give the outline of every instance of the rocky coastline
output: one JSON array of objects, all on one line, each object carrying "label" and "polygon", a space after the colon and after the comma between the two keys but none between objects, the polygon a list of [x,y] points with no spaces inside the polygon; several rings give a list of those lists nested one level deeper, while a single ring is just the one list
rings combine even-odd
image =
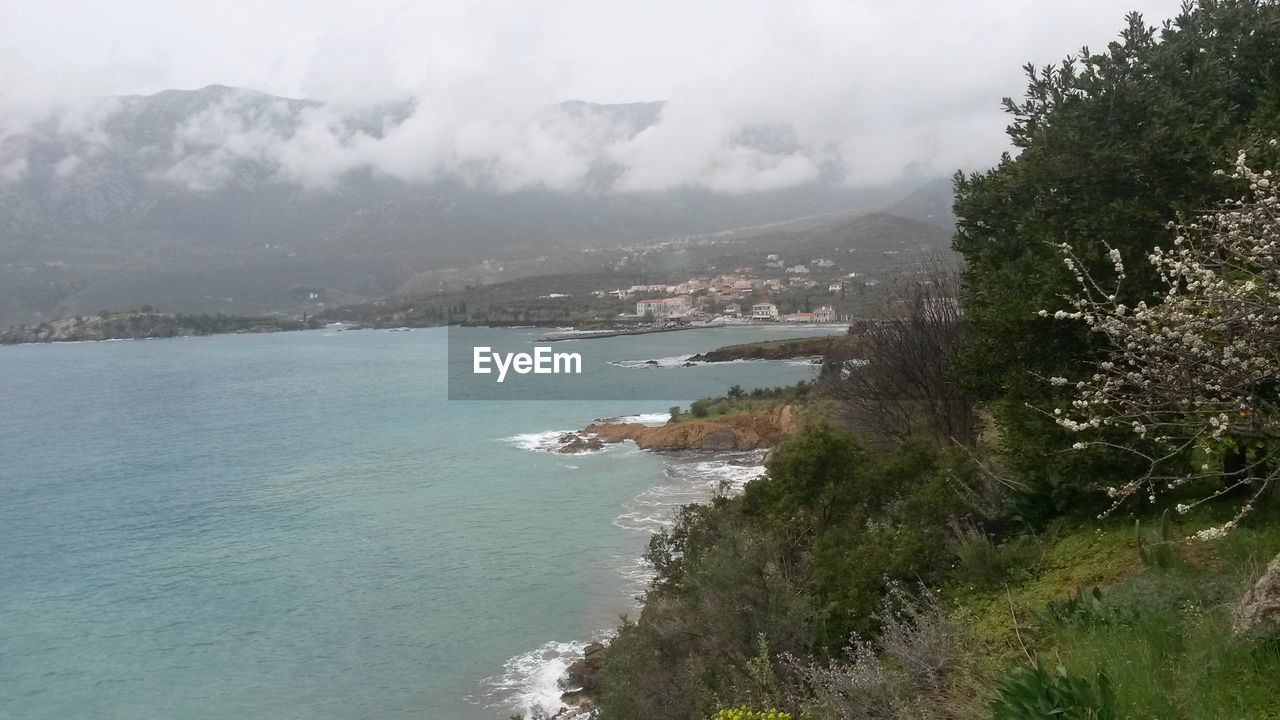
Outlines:
[{"label": "rocky coastline", "polygon": [[[600,450],[609,445],[631,440],[641,449],[659,452],[697,451],[722,452],[770,449],[784,437],[797,431],[801,424],[801,407],[794,404],[779,404],[770,407],[713,418],[669,421],[657,426],[633,422],[597,421],[576,432],[566,433],[557,438],[557,452],[568,454]],[[599,678],[608,649],[607,645],[596,642],[586,646],[583,657],[570,665],[562,682],[561,702],[566,706],[548,720],[587,720],[594,712],[593,698],[599,688]]]},{"label": "rocky coastline", "polygon": [[555,714],[550,720],[585,720],[590,717],[594,711],[593,696],[599,687],[599,678],[608,646],[595,641],[585,647],[583,656],[568,667],[562,685],[568,689],[561,695],[561,701],[566,707]]},{"label": "rocky coastline", "polygon": [[765,341],[725,346],[689,357],[689,362],[728,362],[742,360],[787,360],[824,357],[836,357],[842,359],[855,359],[861,356],[860,337],[848,335],[826,335],[822,336]]},{"label": "rocky coastline", "polygon": [[766,408],[741,412],[714,418],[671,421],[657,427],[641,423],[597,421],[579,431],[560,435],[556,452],[569,454],[599,450],[605,446],[629,440],[642,450],[666,452],[691,450],[698,451],[742,451],[770,448],[783,437],[796,431],[800,424],[800,410],[797,405],[781,404]]}]

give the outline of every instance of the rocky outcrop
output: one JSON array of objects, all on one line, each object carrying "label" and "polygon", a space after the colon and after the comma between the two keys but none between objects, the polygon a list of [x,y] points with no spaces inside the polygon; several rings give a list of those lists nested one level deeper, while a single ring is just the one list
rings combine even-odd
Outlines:
[{"label": "rocky outcrop", "polygon": [[726,362],[738,360],[779,360],[818,357],[832,357],[840,359],[850,359],[863,356],[860,338],[846,335],[841,336],[825,335],[824,336],[808,337],[740,344],[723,347],[693,356],[689,360],[700,362]]},{"label": "rocky outcrop", "polygon": [[584,650],[584,657],[571,664],[566,671],[566,675],[562,682],[562,687],[570,688],[561,695],[561,700],[567,707],[555,715],[553,720],[569,720],[573,718],[587,718],[594,708],[592,698],[599,691],[599,682],[607,647],[600,643],[590,643]]},{"label": "rocky outcrop", "polygon": [[1236,606],[1232,628],[1236,635],[1280,635],[1280,555],[1271,561],[1263,575],[1252,588],[1246,592]]},{"label": "rocky outcrop", "polygon": [[583,430],[582,437],[593,437],[606,444],[630,440],[642,449],[660,451],[692,450],[725,451],[738,451],[769,448],[784,436],[798,429],[800,422],[798,408],[792,405],[779,405],[770,408],[725,416],[721,418],[685,420],[654,427],[637,423],[594,423]]},{"label": "rocky outcrop", "polygon": [[580,435],[576,433],[565,433],[558,438],[559,446],[555,451],[566,454],[572,454],[590,451],[599,450],[604,447],[604,443],[597,437],[589,435]]}]

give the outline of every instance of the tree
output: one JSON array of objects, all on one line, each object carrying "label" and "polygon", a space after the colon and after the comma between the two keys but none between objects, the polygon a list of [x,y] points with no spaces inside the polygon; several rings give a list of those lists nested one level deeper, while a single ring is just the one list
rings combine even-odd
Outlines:
[{"label": "tree", "polygon": [[[1217,210],[1177,226],[1171,248],[1154,247],[1148,258],[1163,287],[1156,302],[1131,305],[1120,299],[1127,272],[1120,250],[1109,249],[1113,279],[1109,282],[1085,267],[1068,243],[1060,246],[1064,264],[1081,288],[1071,302],[1072,309],[1053,312],[1055,319],[1080,323],[1106,340],[1110,353],[1092,365],[1092,375],[1073,384],[1063,375],[1050,378],[1053,385],[1074,387],[1071,406],[1052,410],[1057,424],[1087,437],[1073,447],[1081,450],[1099,443],[1140,455],[1146,466],[1143,474],[1107,488],[1117,505],[1137,495],[1155,496],[1217,475],[1226,461],[1224,481],[1195,501],[1177,505],[1180,512],[1246,486],[1253,490],[1233,520],[1198,533],[1201,538],[1217,537],[1233,527],[1280,478],[1280,286],[1280,199],[1272,171],[1254,172],[1241,151],[1231,175],[1250,186],[1245,198],[1225,201]],[[1131,431],[1135,441],[1120,445],[1088,437],[1106,427]]]},{"label": "tree", "polygon": [[970,444],[976,433],[974,398],[953,381],[952,373],[966,329],[958,301],[959,289],[957,271],[943,257],[926,258],[917,274],[896,280],[873,311],[873,319],[856,328],[862,351],[860,358],[829,361],[824,369],[824,384],[836,400],[839,414],[864,437],[898,443],[914,438],[925,438],[939,445]]},{"label": "tree", "polygon": [[[1055,512],[1083,506],[1079,479],[1131,477],[1136,468],[1129,458],[1112,453],[1062,454],[1076,438],[1030,407],[1052,406],[1064,390],[1038,382],[1036,376],[1071,375],[1074,367],[1104,349],[1080,324],[1056,323],[1035,313],[1074,291],[1073,278],[1062,265],[1053,246],[1069,241],[1086,270],[1106,272],[1108,247],[1128,257],[1144,257],[1166,237],[1167,223],[1209,207],[1228,192],[1226,180],[1211,173],[1252,137],[1273,137],[1280,133],[1280,4],[1258,0],[1206,0],[1188,6],[1159,29],[1147,26],[1139,15],[1129,15],[1118,40],[1097,54],[1086,49],[1054,66],[1025,68],[1029,79],[1024,99],[1004,101],[1012,120],[1007,132],[1018,154],[1006,154],[992,171],[955,177],[957,229],[953,247],[966,259],[962,282],[967,334],[956,377],[993,408],[1009,468],[1038,495],[1025,504]],[[1148,268],[1134,267],[1124,287],[1125,302],[1151,301],[1160,281]]]}]

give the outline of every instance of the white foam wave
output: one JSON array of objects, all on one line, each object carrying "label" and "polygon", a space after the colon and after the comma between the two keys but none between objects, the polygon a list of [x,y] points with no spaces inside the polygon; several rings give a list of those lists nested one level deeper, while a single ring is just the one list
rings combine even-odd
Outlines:
[{"label": "white foam wave", "polygon": [[666,424],[670,419],[670,414],[665,412],[660,413],[644,413],[619,417],[608,420],[608,422],[623,423],[634,423],[652,426],[661,426]]},{"label": "white foam wave", "polygon": [[520,434],[504,438],[503,442],[508,442],[523,450],[542,452],[554,452],[559,445],[558,439],[565,434],[574,432],[570,430],[552,430],[548,431]]},{"label": "white foam wave", "polygon": [[485,679],[484,684],[490,689],[491,695],[500,698],[488,706],[495,708],[504,708],[530,715],[539,710],[546,715],[552,715],[566,707],[560,696],[565,690],[560,685],[570,664],[582,657],[587,643],[553,641],[510,659],[504,664],[502,673]]},{"label": "white foam wave", "polygon": [[[576,435],[580,437],[594,437],[590,434],[585,435],[577,431],[567,430],[552,430],[539,432],[520,434],[500,439],[523,450],[543,453],[560,454],[559,449],[564,445],[559,440],[566,434]],[[566,457],[573,456],[591,455],[605,452],[617,445],[613,444],[605,444],[600,449],[590,450],[583,450],[571,453],[565,453]]]},{"label": "white foam wave", "polygon": [[690,361],[691,355],[681,355],[659,358],[653,358],[641,360],[627,360],[613,361],[609,364],[620,367],[629,368],[670,368],[683,367],[687,364],[699,365],[703,363]]},{"label": "white foam wave", "polygon": [[[649,489],[634,498],[614,521],[613,525],[645,536],[671,525],[678,508],[686,504],[706,501],[717,493],[736,494],[751,480],[764,474],[764,451],[716,454],[713,458],[702,455],[667,455],[664,483]],[[538,710],[549,717],[566,708],[560,697],[568,688],[561,686],[570,665],[583,656],[587,642],[551,642],[507,660],[500,674],[485,679],[489,707],[531,714]],[[640,556],[616,556],[617,568],[632,596],[638,598],[655,576],[654,568]],[[524,449],[553,452],[565,431],[548,431],[514,436],[505,439]],[[618,418],[619,422],[661,423],[667,420],[666,414],[652,413]],[[612,637],[613,629],[605,629],[596,634],[595,641],[606,641]]]}]

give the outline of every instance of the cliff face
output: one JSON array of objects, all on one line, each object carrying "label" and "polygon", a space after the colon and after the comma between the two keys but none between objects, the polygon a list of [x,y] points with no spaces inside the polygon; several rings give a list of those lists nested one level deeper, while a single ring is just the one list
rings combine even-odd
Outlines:
[{"label": "cliff face", "polygon": [[771,408],[726,416],[722,418],[682,421],[655,427],[634,423],[593,423],[582,431],[582,435],[593,436],[606,444],[632,439],[641,449],[662,451],[689,450],[735,451],[769,448],[786,435],[796,431],[800,424],[798,407],[793,405],[779,405]]}]

